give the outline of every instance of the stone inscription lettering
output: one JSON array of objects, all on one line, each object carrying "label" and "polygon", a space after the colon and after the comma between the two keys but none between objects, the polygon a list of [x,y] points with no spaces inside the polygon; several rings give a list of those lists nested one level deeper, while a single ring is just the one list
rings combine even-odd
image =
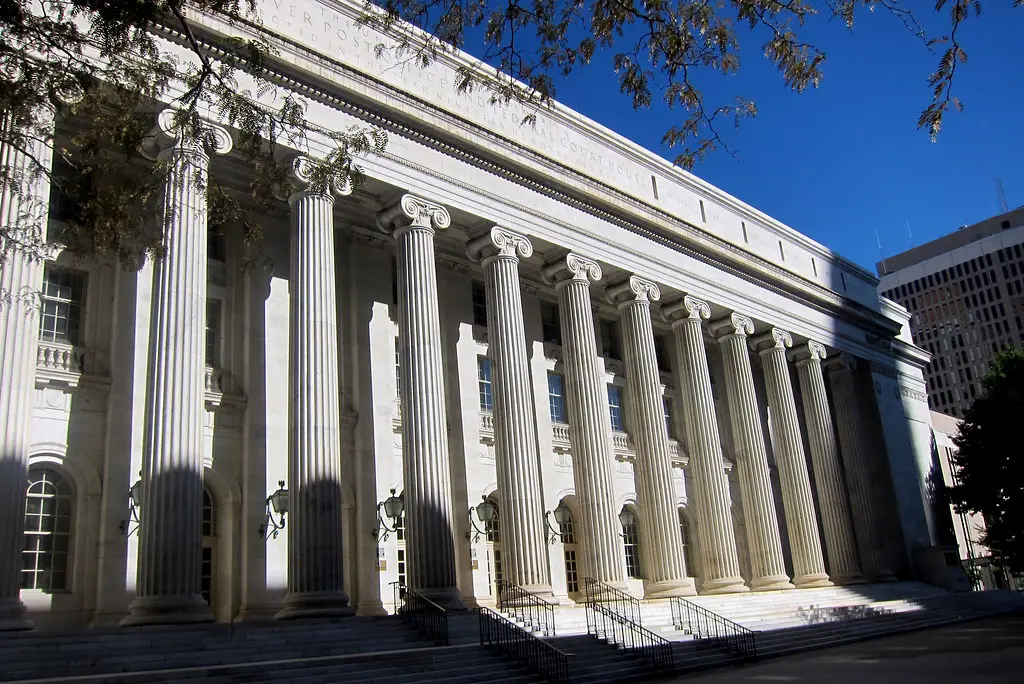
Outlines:
[{"label": "stone inscription lettering", "polygon": [[[624,159],[616,158],[606,151],[595,151],[593,143],[578,133],[557,124],[538,109],[536,125],[525,125],[521,122],[530,110],[515,102],[507,106],[490,103],[486,93],[459,94],[454,88],[454,70],[436,61],[424,68],[407,57],[396,53],[394,41],[367,27],[358,25],[352,16],[318,3],[283,0],[264,0],[264,22],[266,26],[326,56],[351,66],[486,127],[625,191],[645,197],[644,173]],[[381,43],[387,49],[379,56],[375,53]]]}]

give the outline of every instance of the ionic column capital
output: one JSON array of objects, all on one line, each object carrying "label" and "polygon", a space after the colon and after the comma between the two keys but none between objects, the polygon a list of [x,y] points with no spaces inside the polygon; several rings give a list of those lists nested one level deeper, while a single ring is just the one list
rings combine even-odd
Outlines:
[{"label": "ionic column capital", "polygon": [[611,303],[617,305],[620,309],[638,303],[648,304],[660,300],[661,296],[660,289],[656,283],[636,276],[632,276],[609,286],[606,291],[606,296]]},{"label": "ionic column capital", "polygon": [[378,228],[384,233],[393,234],[397,237],[404,230],[417,228],[431,231],[447,229],[451,223],[450,213],[444,206],[412,194],[404,194],[398,202],[390,207],[383,210],[377,214],[376,220]]},{"label": "ionic column capital", "polygon": [[197,117],[186,117],[182,120],[183,115],[178,109],[168,107],[158,114],[156,124],[140,147],[142,154],[152,160],[156,160],[169,153],[176,151],[188,154],[204,164],[208,162],[211,154],[227,154],[233,148],[233,140],[228,130],[221,126]]},{"label": "ionic column capital", "polygon": [[582,282],[587,284],[599,281],[602,276],[602,270],[597,262],[574,253],[569,253],[563,258],[547,264],[542,271],[545,281],[557,287],[569,282]]},{"label": "ionic column capital", "polygon": [[762,356],[767,353],[778,350],[785,350],[793,346],[792,334],[787,331],[774,327],[766,333],[753,338],[751,341],[752,345]]},{"label": "ionic column capital", "polygon": [[813,340],[809,340],[805,343],[800,345],[791,352],[791,358],[797,363],[798,367],[810,363],[819,363],[827,357],[827,351],[824,345]]},{"label": "ionic column capital", "polygon": [[471,240],[467,243],[466,250],[467,255],[473,262],[484,262],[494,258],[507,258],[511,259],[528,258],[534,253],[532,243],[527,236],[498,225],[491,227],[490,231]]},{"label": "ionic column capital", "polygon": [[308,194],[321,195],[333,201],[334,196],[348,196],[353,192],[349,180],[336,174],[330,174],[324,170],[322,161],[302,154],[292,157],[288,166],[287,175],[292,191],[287,198],[290,203],[297,196]]},{"label": "ionic column capital", "polygon": [[695,320],[699,322],[709,320],[711,313],[709,303],[686,294],[682,299],[670,304],[666,304],[662,306],[662,315],[666,321],[676,324],[688,320]]},{"label": "ionic column capital", "polygon": [[844,372],[851,372],[856,370],[857,366],[857,358],[846,352],[840,352],[827,359],[823,365],[830,374],[838,374]]},{"label": "ionic column capital", "polygon": [[754,324],[752,319],[746,316],[733,312],[730,316],[710,323],[709,328],[715,338],[720,339],[735,337],[746,337],[754,333]]}]

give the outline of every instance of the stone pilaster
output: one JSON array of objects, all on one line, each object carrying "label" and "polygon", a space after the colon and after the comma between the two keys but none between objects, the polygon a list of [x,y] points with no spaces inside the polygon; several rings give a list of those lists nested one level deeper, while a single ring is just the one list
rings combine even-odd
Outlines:
[{"label": "stone pilaster", "polygon": [[486,234],[470,242],[466,249],[471,259],[482,261],[485,272],[489,350],[492,372],[493,410],[500,511],[499,521],[502,543],[503,578],[534,593],[548,595],[552,593],[549,571],[536,435],[536,425],[525,336],[519,267],[519,258],[531,257],[533,248],[529,238],[497,225]]},{"label": "stone pilaster", "polygon": [[[25,150],[9,142],[0,143],[0,164],[3,168],[0,191],[0,226],[9,237],[0,239],[0,392],[0,630],[30,629],[33,624],[24,618],[25,609],[19,597],[20,592],[26,488],[35,388],[36,361],[39,338],[39,298],[43,277],[43,263],[39,256],[45,242],[49,203],[49,177],[53,150],[48,140],[25,139]],[[56,111],[47,105],[39,111],[38,127],[52,131]],[[10,118],[4,113],[0,120],[7,141],[14,131]],[[0,77],[15,81],[21,76],[0,63]]]},{"label": "stone pilaster", "polygon": [[376,221],[381,230],[394,235],[397,245],[400,380],[403,441],[404,495],[406,513],[408,582],[410,587],[449,609],[464,609],[456,579],[452,499],[434,241],[435,230],[448,228],[452,219],[443,205],[406,193],[396,205],[379,213]]},{"label": "stone pilaster", "polygon": [[711,326],[720,343],[725,369],[726,387],[739,482],[746,518],[746,528],[752,576],[750,586],[755,591],[781,590],[794,588],[786,572],[761,420],[749,356],[748,337],[754,330],[753,320],[733,312],[730,317],[716,322]]},{"label": "stone pilaster", "polygon": [[579,525],[587,575],[624,590],[624,563],[612,481],[612,436],[606,389],[598,364],[594,326],[591,307],[590,282],[602,278],[598,263],[572,253],[545,267],[544,274],[558,291],[573,472],[580,515]]},{"label": "stone pilaster", "polygon": [[878,516],[873,503],[869,458],[869,424],[863,413],[864,408],[858,400],[855,380],[856,360],[847,354],[840,354],[826,363],[836,412],[836,422],[842,459],[853,517],[853,524],[863,572],[873,581],[893,581],[896,577],[887,565],[884,543],[878,528]]},{"label": "stone pilaster", "polygon": [[673,483],[673,477],[651,318],[650,302],[660,300],[660,291],[655,283],[634,276],[608,289],[608,296],[621,312],[627,380],[627,399],[636,455],[635,482],[638,491],[637,512],[640,534],[645,597],[650,599],[692,595],[696,593],[693,579],[687,576]]},{"label": "stone pilaster", "polygon": [[205,352],[205,316],[207,289],[207,204],[205,190],[211,153],[226,154],[233,145],[227,130],[208,124],[204,143],[183,137],[175,128],[174,109],[161,111],[154,134],[154,147],[145,151],[158,159],[167,175],[163,203],[165,255],[155,262],[152,321],[150,331],[139,543],[137,594],[123,623],[134,625],[210,621],[213,616],[200,594],[201,518],[203,488],[203,440]]},{"label": "stone pilaster", "polygon": [[690,462],[689,466],[694,487],[693,503],[697,513],[703,571],[701,589],[704,594],[735,593],[749,591],[741,576],[737,554],[728,483],[726,477],[703,335],[703,324],[710,316],[710,308],[706,302],[687,296],[680,301],[663,307],[663,315],[671,322],[676,333],[676,346]]},{"label": "stone pilaster", "polygon": [[289,340],[289,434],[288,589],[279,618],[288,618],[353,614],[343,583],[341,448],[334,230],[334,193],[349,194],[352,190],[332,182],[333,187],[312,186],[310,172],[315,162],[303,156],[292,162],[292,181],[296,189],[287,199],[291,209]]},{"label": "stone pilaster", "polygon": [[787,332],[774,327],[770,332],[752,340],[761,357],[767,390],[773,449],[781,481],[783,503],[794,569],[793,583],[799,588],[825,587],[833,585],[825,570],[816,516],[793,390],[786,350],[792,346],[792,336]]},{"label": "stone pilaster", "polygon": [[821,361],[825,356],[825,347],[810,340],[796,355],[798,372],[821,516],[830,575],[834,583],[847,584],[862,580],[849,504],[843,485],[839,456],[821,368]]}]

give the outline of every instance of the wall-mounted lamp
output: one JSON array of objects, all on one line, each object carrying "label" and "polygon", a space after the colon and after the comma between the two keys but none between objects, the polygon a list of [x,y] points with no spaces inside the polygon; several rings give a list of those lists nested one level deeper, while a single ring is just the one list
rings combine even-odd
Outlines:
[{"label": "wall-mounted lamp", "polygon": [[265,521],[259,528],[259,535],[265,540],[278,537],[280,530],[285,529],[286,515],[288,511],[289,497],[288,491],[285,487],[285,480],[280,480],[278,490],[266,498]]},{"label": "wall-mounted lamp", "polygon": [[[548,544],[554,544],[561,537],[560,527],[572,521],[571,512],[564,502],[560,502],[553,512],[549,511],[545,512],[545,523],[549,533]],[[558,528],[551,526],[550,517],[553,517]]]},{"label": "wall-mounted lamp", "polygon": [[473,518],[474,509],[480,521],[486,526],[488,523],[493,522],[496,514],[496,507],[487,497],[483,497],[482,502],[475,507],[475,509],[471,507],[468,512],[469,519],[473,532],[466,532],[466,538],[474,543],[478,541],[481,535],[485,535],[487,531],[479,528]]},{"label": "wall-mounted lamp", "polygon": [[[396,489],[390,489],[391,496],[377,505],[377,524],[371,531],[371,535],[377,539],[377,543],[379,544],[387,540],[391,532],[396,532],[398,528],[398,522],[402,518],[404,511],[404,501],[401,495],[396,495]],[[388,527],[387,520],[391,520],[391,527]]]},{"label": "wall-mounted lamp", "polygon": [[[623,507],[618,516],[621,525],[624,529],[631,526],[635,523],[635,515],[629,508]],[[624,532],[619,535],[625,538],[626,534]]]},{"label": "wall-mounted lamp", "polygon": [[129,493],[129,516],[127,520],[122,520],[119,526],[120,531],[124,536],[129,537],[138,531],[140,524],[140,513],[142,502],[142,493],[141,471],[139,472],[139,478],[131,487]]}]

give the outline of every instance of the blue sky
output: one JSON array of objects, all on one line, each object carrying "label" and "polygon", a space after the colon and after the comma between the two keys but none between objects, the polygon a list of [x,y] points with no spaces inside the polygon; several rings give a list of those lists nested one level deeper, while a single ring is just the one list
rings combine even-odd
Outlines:
[{"label": "blue sky", "polygon": [[[820,22],[806,36],[826,51],[825,76],[819,88],[797,95],[786,88],[774,67],[760,57],[761,36],[741,32],[744,48],[742,67],[738,76],[709,78],[704,89],[710,99],[725,103],[738,94],[756,100],[759,117],[744,121],[738,131],[727,125],[723,130],[737,157],[718,151],[694,169],[694,173],[873,271],[881,255],[875,235],[877,229],[885,257],[999,212],[994,179],[1001,179],[1009,208],[1024,205],[1024,55],[1024,8],[1013,9],[1011,0],[985,0],[983,16],[970,18],[960,31],[970,62],[959,68],[956,92],[964,103],[964,112],[949,114],[936,144],[915,127],[918,115],[931,100],[926,79],[939,60],[897,20],[884,12],[862,13],[852,33],[839,24]],[[620,95],[606,56],[559,83],[556,99],[669,159],[677,153],[661,146],[661,137],[676,115],[662,105],[639,113]],[[934,13],[931,2],[919,1],[930,28],[943,29],[949,15]]]}]

